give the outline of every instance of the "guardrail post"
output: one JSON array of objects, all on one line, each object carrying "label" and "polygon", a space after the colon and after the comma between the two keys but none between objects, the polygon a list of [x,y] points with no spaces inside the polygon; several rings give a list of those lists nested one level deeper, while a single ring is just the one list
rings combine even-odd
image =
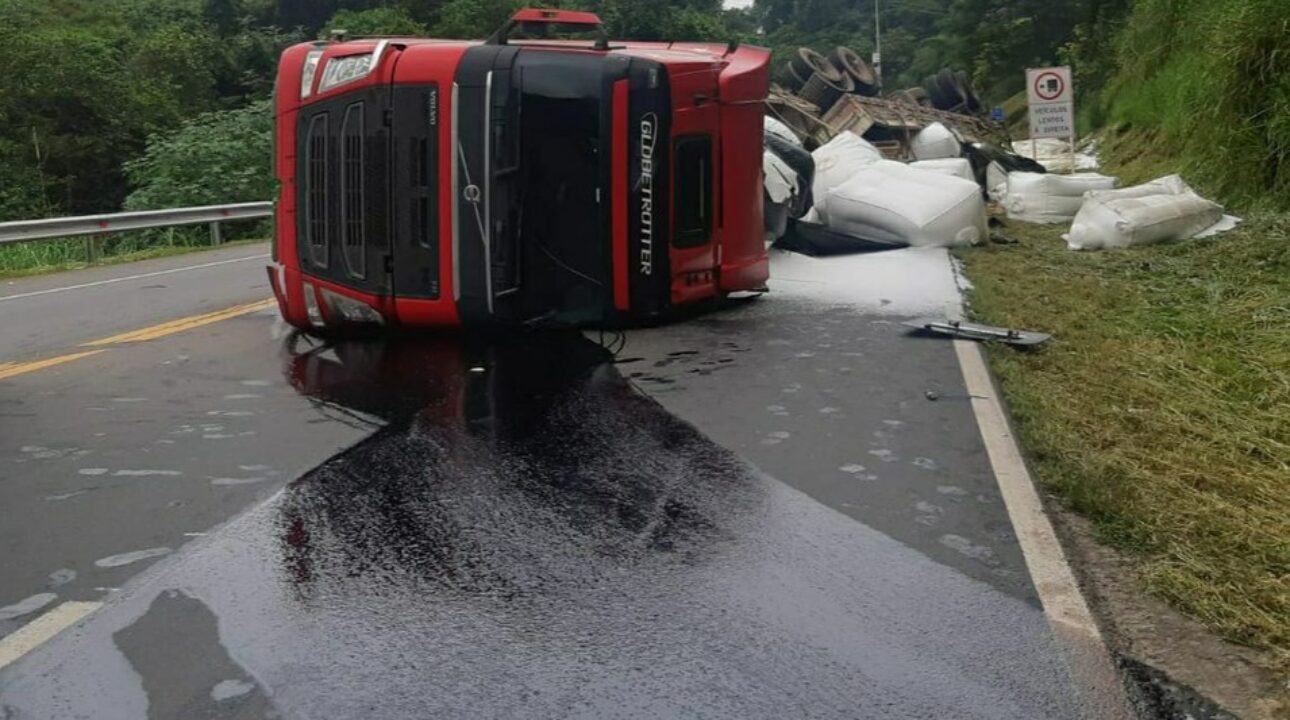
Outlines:
[{"label": "guardrail post", "polygon": [[95,235],[90,235],[85,238],[85,245],[87,264],[94,264],[98,259],[98,244],[99,236]]},{"label": "guardrail post", "polygon": [[220,224],[217,220],[216,222],[210,222],[211,245],[218,245],[222,243],[222,238]]}]

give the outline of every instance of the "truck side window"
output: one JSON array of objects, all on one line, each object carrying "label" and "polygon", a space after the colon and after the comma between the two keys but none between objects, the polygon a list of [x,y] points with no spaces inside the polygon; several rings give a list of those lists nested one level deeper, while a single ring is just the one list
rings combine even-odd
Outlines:
[{"label": "truck side window", "polygon": [[680,248],[698,247],[708,243],[712,227],[712,142],[708,135],[683,136],[676,141],[675,204],[675,228],[673,246]]}]

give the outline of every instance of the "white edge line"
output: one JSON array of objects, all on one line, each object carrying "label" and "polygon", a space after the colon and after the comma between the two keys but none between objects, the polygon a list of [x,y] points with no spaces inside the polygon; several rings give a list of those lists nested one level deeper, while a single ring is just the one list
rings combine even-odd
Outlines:
[{"label": "white edge line", "polygon": [[247,261],[270,258],[269,252],[255,255],[205,263],[158,271],[102,280],[74,285],[4,296],[0,296],[0,302],[68,291],[147,278]]},{"label": "white edge line", "polygon": [[0,640],[0,669],[4,668],[56,636],[64,630],[78,622],[102,606],[101,602],[73,602],[64,603],[42,615],[13,633]]},{"label": "white edge line", "polygon": [[955,339],[954,346],[972,408],[998,485],[1035,589],[1054,634],[1061,642],[1072,666],[1072,673],[1085,690],[1101,696],[1100,711],[1095,717],[1129,717],[1124,691],[1109,650],[1085,599],[1047,514],[1013,433],[985,361],[984,352],[977,342]]}]

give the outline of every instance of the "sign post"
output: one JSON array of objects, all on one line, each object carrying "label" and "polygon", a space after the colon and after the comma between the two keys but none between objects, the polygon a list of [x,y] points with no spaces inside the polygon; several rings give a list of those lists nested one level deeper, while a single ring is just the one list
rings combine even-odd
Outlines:
[{"label": "sign post", "polygon": [[1037,155],[1035,142],[1037,138],[1056,137],[1068,139],[1070,143],[1071,161],[1071,172],[1074,172],[1074,148],[1076,140],[1072,79],[1070,67],[1033,68],[1026,71],[1027,96],[1033,156]]}]

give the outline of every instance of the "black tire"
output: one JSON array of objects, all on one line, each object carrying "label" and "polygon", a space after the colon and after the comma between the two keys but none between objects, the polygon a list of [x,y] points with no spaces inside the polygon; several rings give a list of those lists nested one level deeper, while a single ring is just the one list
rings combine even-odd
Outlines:
[{"label": "black tire", "polygon": [[844,46],[840,46],[835,49],[832,59],[834,63],[853,80],[855,86],[854,93],[866,96],[875,96],[878,91],[877,78],[872,68],[854,51]]},{"label": "black tire", "polygon": [[945,107],[933,104],[940,110],[954,110],[965,104],[965,100],[954,72],[947,68],[937,73],[933,82],[939,91],[945,103]]},{"label": "black tire", "polygon": [[796,77],[803,79],[807,83],[813,74],[818,74],[835,83],[842,82],[844,74],[823,55],[809,48],[801,47],[790,60]]},{"label": "black tire", "polygon": [[924,80],[923,87],[924,92],[931,106],[938,109],[943,109],[951,106],[952,99],[941,90],[935,75],[931,75]]},{"label": "black tire", "polygon": [[854,84],[849,76],[843,75],[840,82],[832,81],[817,73],[811,77],[799,92],[800,97],[815,105],[820,109],[821,117],[844,95],[854,91]]},{"label": "black tire", "polygon": [[983,107],[981,102],[975,91],[973,84],[970,77],[966,71],[960,70],[955,73],[957,84],[961,93],[965,100],[965,104],[968,111],[974,113],[980,113]]},{"label": "black tire", "polygon": [[785,63],[786,73],[786,83],[789,90],[796,93],[801,89],[809,75],[805,77],[799,77],[794,65],[791,61]]}]

